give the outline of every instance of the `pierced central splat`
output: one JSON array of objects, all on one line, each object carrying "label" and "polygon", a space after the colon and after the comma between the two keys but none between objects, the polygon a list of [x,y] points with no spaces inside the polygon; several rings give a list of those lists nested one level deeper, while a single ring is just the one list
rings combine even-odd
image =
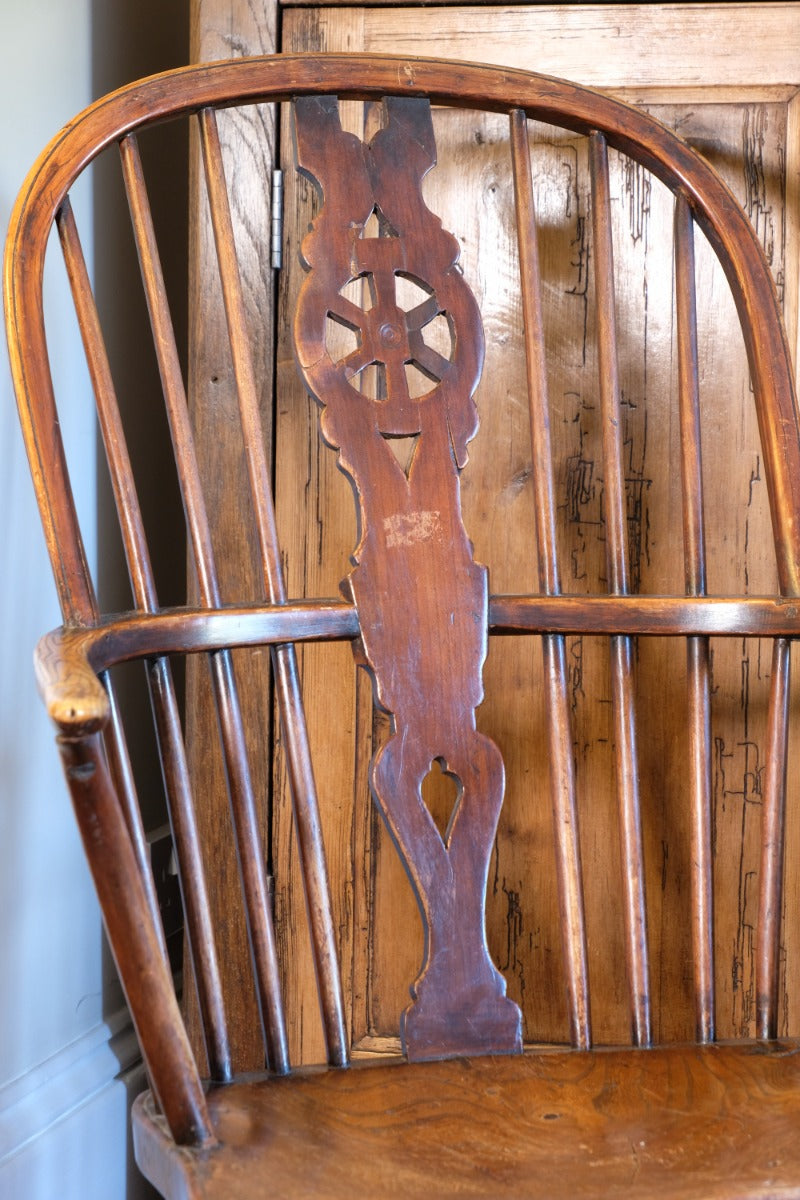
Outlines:
[{"label": "pierced central splat", "polygon": [[475,729],[475,709],[482,699],[482,667],[486,652],[488,599],[486,569],[476,564],[461,518],[459,474],[478,424],[473,396],[483,361],[483,335],[476,301],[456,267],[459,245],[423,203],[420,182],[436,161],[428,102],[400,97],[384,101],[385,125],[368,145],[341,130],[336,99],[325,97],[295,101],[298,166],[322,190],[324,204],[301,248],[309,273],[299,294],[295,321],[295,348],[302,375],[322,408],[321,429],[356,488],[361,519],[355,566],[343,586],[357,605],[361,632],[359,658],[371,670],[377,703],[391,715],[393,733],[372,762],[371,786],[417,896],[425,931],[425,957],[400,1029],[409,1059],[481,1052],[506,1052],[521,1049],[521,1017],[488,953],[485,938],[484,903],[490,855],[503,794],[504,770],[496,745]]}]

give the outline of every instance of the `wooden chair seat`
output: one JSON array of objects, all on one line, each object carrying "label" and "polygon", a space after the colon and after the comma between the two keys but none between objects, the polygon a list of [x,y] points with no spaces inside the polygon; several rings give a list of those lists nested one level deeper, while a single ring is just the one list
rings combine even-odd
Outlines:
[{"label": "wooden chair seat", "polygon": [[659,1047],[650,1050],[530,1051],[521,1056],[457,1059],[423,1064],[359,1062],[347,1070],[303,1069],[284,1079],[244,1081],[210,1091],[207,1103],[219,1144],[212,1149],[176,1150],[163,1117],[156,1114],[149,1094],[136,1101],[134,1133],[138,1163],[168,1199],[240,1200],[249,1197],[460,1197],[661,1197],[665,1199],[797,1195],[800,1166],[800,1048],[795,1041]]}]

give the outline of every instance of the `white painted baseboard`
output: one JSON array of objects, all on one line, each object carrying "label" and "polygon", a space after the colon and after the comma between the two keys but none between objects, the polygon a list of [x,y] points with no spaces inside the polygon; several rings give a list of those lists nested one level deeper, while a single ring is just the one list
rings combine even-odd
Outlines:
[{"label": "white painted baseboard", "polygon": [[142,1200],[155,1195],[136,1171],[130,1150],[129,1119],[130,1104],[145,1082],[137,1043],[127,1010],[122,1010],[23,1076],[0,1088],[0,1199],[7,1200]]}]

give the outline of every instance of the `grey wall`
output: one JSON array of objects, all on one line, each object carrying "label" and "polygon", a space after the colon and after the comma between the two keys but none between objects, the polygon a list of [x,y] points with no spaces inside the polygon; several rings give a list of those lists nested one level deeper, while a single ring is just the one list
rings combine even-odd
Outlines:
[{"label": "grey wall", "polygon": [[[20,436],[5,353],[0,351],[0,1196],[24,1200],[139,1200],[152,1195],[130,1163],[126,1108],[142,1081],[135,1040],[103,941],[100,920],[48,724],[34,688],[30,654],[38,636],[60,621]],[[0,232],[4,235],[14,197],[36,153],[68,118],[101,92],[132,77],[185,61],[188,54],[188,4],[180,0],[168,4],[125,0],[0,0]],[[51,349],[73,461],[77,461],[76,492],[94,556],[97,524],[96,443],[82,354],[57,256],[52,254],[49,311]],[[90,231],[96,197],[89,186],[76,195],[76,209]],[[96,262],[92,236],[87,237],[89,255]]]}]

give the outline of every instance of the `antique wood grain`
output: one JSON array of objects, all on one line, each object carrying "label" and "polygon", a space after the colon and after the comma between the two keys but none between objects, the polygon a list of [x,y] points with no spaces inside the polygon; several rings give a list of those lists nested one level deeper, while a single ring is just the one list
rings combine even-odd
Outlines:
[{"label": "antique wood grain", "polygon": [[774,641],[771,669],[771,685],[766,734],[766,762],[762,805],[761,856],[759,883],[758,930],[756,973],[756,1024],[759,1037],[776,1037],[779,1022],[780,952],[780,929],[783,905],[783,885],[785,842],[784,832],[786,797],[790,675],[791,661],[789,643],[781,638]]},{"label": "antique wood grain", "polygon": [[[280,1073],[289,1070],[288,1049],[273,927],[264,862],[260,847],[261,837],[239,698],[228,649],[209,656],[210,675],[223,755],[252,962],[267,1062]],[[189,417],[186,395],[136,139],[131,133],[119,142],[122,166],[157,357],[187,525],[187,537],[201,605],[219,608],[221,599],[210,527]]]},{"label": "antique wood grain", "polygon": [[[299,685],[295,648],[290,644],[272,646],[272,660],[278,708],[289,768],[293,812],[310,929],[317,985],[323,1017],[328,1061],[340,1066],[347,1062],[348,1050],[344,1025],[343,1000],[332,918],[327,869],[320,828],[319,808]],[[246,314],[232,226],[230,206],[215,112],[205,108],[200,115],[201,143],[240,409],[243,436],[262,567],[264,590],[273,604],[287,602],[272,497],[271,471],[267,459],[260,418],[253,358],[246,332]]]},{"label": "antique wood grain", "polygon": [[[226,647],[252,647],[292,641],[353,640],[359,635],[357,608],[341,601],[323,600],[216,610],[200,609],[160,609],[156,615],[134,614],[88,626],[65,626],[42,637],[35,658],[38,683],[53,720],[69,734],[99,730],[110,720],[111,699],[98,677],[112,666],[135,658],[208,652]],[[549,597],[539,596],[494,596],[489,598],[489,630],[499,634],[527,634],[574,633],[609,634],[621,627],[636,636],[697,637],[711,635],[736,639],[747,636],[796,638],[800,633],[800,605],[770,598],[731,599],[708,597],[686,600],[673,597]]]},{"label": "antique wood grain", "polygon": [[[597,353],[602,431],[603,512],[608,590],[613,594],[626,594],[630,591],[627,498],[624,479],[622,446],[623,430],[616,309],[616,289],[611,227],[611,210],[607,144],[603,135],[594,131],[590,136],[589,153],[591,188],[591,206],[597,334]],[[626,960],[630,995],[631,1035],[634,1045],[647,1045],[651,1039],[650,993],[642,839],[632,641],[627,635],[611,637],[610,650],[615,753],[615,779],[619,808]]]},{"label": "antique wood grain", "polygon": [[[122,814],[99,733],[79,738],[60,737],[58,742],[67,781],[103,913],[109,940],[126,981],[127,999],[135,1013],[133,1020],[145,1060],[163,1067],[163,1087],[152,1081],[153,1093],[177,1143],[204,1144],[214,1140],[201,1084],[196,1072],[192,1050],[183,1025],[161,943],[150,921],[142,918],[150,907]],[[178,1088],[172,1080],[184,1081]]]},{"label": "antique wood grain", "polygon": [[[210,1093],[209,1106],[220,1147],[186,1157],[187,1180],[168,1175],[159,1145],[165,1138],[163,1122],[141,1105],[136,1115],[137,1150],[170,1200],[198,1197],[243,1200],[261,1187],[264,1144],[270,1145],[270,1186],[286,1194],[331,1198],[351,1194],[387,1197],[450,1197],[660,1197],[674,1199],[795,1195],[800,1159],[796,1128],[800,1110],[800,1064],[796,1042],[768,1049],[758,1046],[669,1047],[640,1052],[545,1053],[436,1063],[353,1066],[348,1072],[299,1073],[271,1088],[245,1082]],[[312,1127],[306,1118],[310,1109],[317,1115]]]}]

